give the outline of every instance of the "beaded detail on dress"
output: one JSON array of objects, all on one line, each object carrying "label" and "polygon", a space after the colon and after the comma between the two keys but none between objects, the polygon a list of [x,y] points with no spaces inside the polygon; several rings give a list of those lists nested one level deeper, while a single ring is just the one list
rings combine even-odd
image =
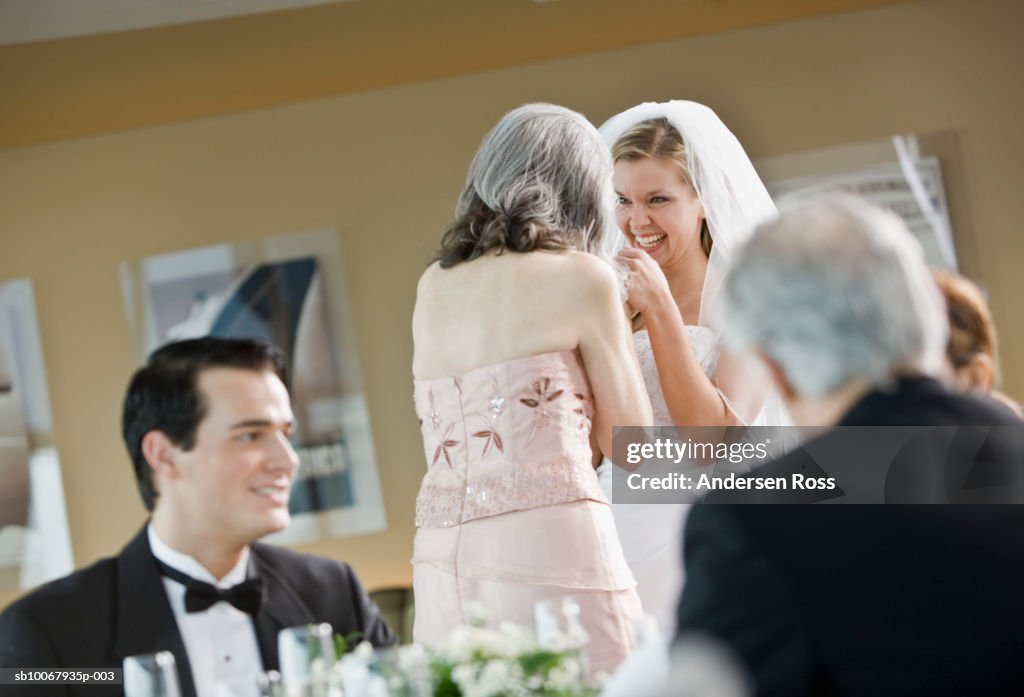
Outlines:
[{"label": "beaded detail on dress", "polygon": [[[654,425],[671,425],[672,421],[665,400],[650,339],[647,330],[639,330],[633,334],[634,342],[646,389],[650,398]],[[686,330],[691,346],[705,373],[710,376],[713,371],[719,357],[720,347],[713,330],[699,325],[687,325]]]},{"label": "beaded detail on dress", "polygon": [[457,377],[416,380],[414,397],[424,443],[427,470],[417,498],[416,519],[417,527],[450,527],[470,520],[507,512],[586,499],[606,502],[592,467],[592,452],[589,441],[593,406],[590,388],[578,353],[572,350],[535,355],[480,368]]}]

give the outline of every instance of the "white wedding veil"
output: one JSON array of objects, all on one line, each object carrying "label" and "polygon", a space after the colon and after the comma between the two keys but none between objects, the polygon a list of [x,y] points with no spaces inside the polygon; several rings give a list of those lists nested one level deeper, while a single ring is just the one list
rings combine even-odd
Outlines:
[{"label": "white wedding veil", "polygon": [[[709,107],[692,101],[676,100],[662,103],[646,102],[610,118],[599,130],[610,149],[624,133],[645,121],[664,118],[680,133],[686,152],[686,166],[690,180],[703,207],[708,228],[713,242],[701,299],[699,324],[719,334],[718,303],[722,282],[736,251],[757,225],[775,216],[776,207],[739,141]],[[784,422],[784,412],[778,399],[769,389],[767,378],[749,357],[743,358],[724,355],[711,378],[729,407],[743,423],[777,425]],[[627,244],[625,236],[616,229],[616,234],[608,234],[611,256]]]}]

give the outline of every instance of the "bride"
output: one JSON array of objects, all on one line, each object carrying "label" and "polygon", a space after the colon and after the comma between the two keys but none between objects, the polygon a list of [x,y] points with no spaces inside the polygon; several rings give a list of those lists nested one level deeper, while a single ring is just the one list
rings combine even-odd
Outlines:
[{"label": "bride", "polygon": [[[696,426],[779,425],[784,417],[778,399],[770,395],[768,378],[720,345],[715,314],[719,288],[733,253],[756,224],[776,214],[775,206],[737,139],[709,107],[690,101],[642,104],[611,118],[600,130],[612,151],[617,205],[619,261],[628,269],[628,306],[633,314],[633,335],[652,406],[655,425]],[[683,580],[681,534],[687,506],[680,504],[622,504],[613,506],[618,530],[645,612],[654,616],[666,637],[674,635],[675,611]],[[606,460],[599,469],[602,485],[610,497],[613,465]]]}]

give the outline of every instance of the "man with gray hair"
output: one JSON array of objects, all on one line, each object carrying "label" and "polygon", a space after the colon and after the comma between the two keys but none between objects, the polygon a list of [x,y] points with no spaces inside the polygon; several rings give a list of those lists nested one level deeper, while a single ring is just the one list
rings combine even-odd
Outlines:
[{"label": "man with gray hair", "polygon": [[[808,505],[725,505],[706,502],[695,507],[688,520],[684,545],[688,580],[677,612],[680,636],[699,630],[726,641],[750,672],[758,696],[1024,694],[1024,595],[1018,586],[1024,575],[1024,509],[1004,506]],[[814,437],[807,447],[833,445],[845,427],[1012,427],[1019,424],[1009,412],[987,402],[951,393],[931,376],[939,373],[946,332],[943,306],[917,244],[898,219],[855,198],[834,198],[797,206],[761,227],[737,256],[723,293],[722,324],[727,343],[761,357],[796,424]],[[775,472],[796,471],[807,463],[807,455],[797,450],[764,467]],[[856,456],[833,447],[841,466],[857,467]],[[949,467],[948,455],[925,460],[938,468]],[[1018,470],[1024,453],[1013,445],[1012,459]],[[926,440],[943,429],[922,428]]]}]

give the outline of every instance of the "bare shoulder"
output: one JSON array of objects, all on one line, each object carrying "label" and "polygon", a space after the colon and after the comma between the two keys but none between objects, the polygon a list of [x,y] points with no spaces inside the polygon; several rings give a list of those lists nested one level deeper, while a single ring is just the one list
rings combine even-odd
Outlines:
[{"label": "bare shoulder", "polygon": [[555,252],[533,252],[525,255],[509,270],[513,272],[508,278],[508,282],[519,289],[519,298],[535,301],[541,298],[545,298],[541,312],[577,315],[592,308],[605,307],[612,303],[619,305],[619,284],[615,271],[607,262],[592,254],[574,250],[562,250]]},{"label": "bare shoulder", "polygon": [[436,289],[436,277],[440,267],[439,262],[434,262],[422,273],[417,284],[416,296],[412,316],[412,329],[415,336],[429,325],[430,318],[436,311],[433,307],[435,303]]},{"label": "bare shoulder", "polygon": [[417,285],[417,292],[420,293],[429,289],[440,268],[440,261],[435,261],[428,266],[421,275]]},{"label": "bare shoulder", "polygon": [[619,302],[619,279],[614,268],[600,257],[584,252],[572,251],[564,254],[565,273],[561,275],[566,284],[567,295],[582,301],[588,305],[603,305],[610,301]]},{"label": "bare shoulder", "polygon": [[610,265],[602,259],[595,255],[588,252],[576,250],[565,250],[557,253],[557,257],[565,265],[579,270],[580,273],[589,274],[600,274],[606,272],[610,272],[614,277],[614,271]]},{"label": "bare shoulder", "polygon": [[586,284],[593,284],[598,285],[605,283],[614,285],[616,281],[615,271],[610,265],[595,255],[585,252],[574,250],[563,250],[555,252],[535,252],[528,255],[535,262],[534,267],[538,273],[549,275],[565,280],[569,285]]}]

